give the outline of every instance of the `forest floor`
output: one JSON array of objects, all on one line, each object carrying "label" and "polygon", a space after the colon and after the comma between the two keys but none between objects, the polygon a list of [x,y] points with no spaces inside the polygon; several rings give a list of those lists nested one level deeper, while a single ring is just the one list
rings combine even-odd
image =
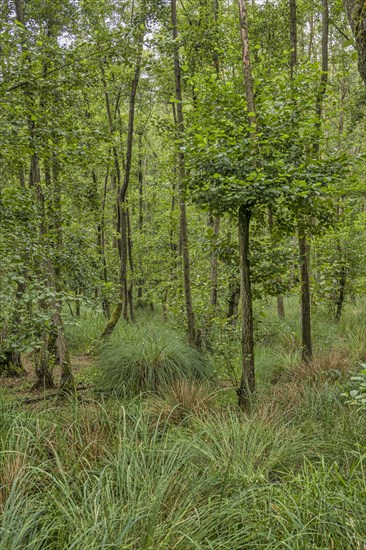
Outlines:
[{"label": "forest floor", "polygon": [[[58,390],[35,391],[31,357],[25,357],[26,377],[0,380],[0,550],[44,550],[111,550],[281,550],[327,549],[366,550],[366,409],[350,403],[344,395],[353,372],[366,361],[366,302],[347,309],[341,323],[332,322],[328,311],[318,311],[314,317],[315,358],[311,366],[300,363],[298,304],[289,302],[286,320],[280,321],[270,312],[256,325],[258,390],[249,413],[238,411],[235,388],[240,370],[240,339],[237,332],[221,335],[217,330],[213,380],[172,384],[163,391],[131,395],[105,390],[100,384],[100,373],[104,371],[109,382],[124,387],[129,381],[122,359],[130,353],[130,377],[138,378],[139,368],[150,362],[156,369],[163,350],[164,328],[158,318],[138,321],[135,325],[120,323],[109,343],[108,356],[95,346],[103,319],[87,311],[80,320],[71,319],[67,326],[73,369],[78,389],[76,399],[59,399]],[[157,337],[157,347],[149,345]],[[55,383],[60,378],[56,368]],[[176,351],[180,351],[178,334]],[[136,355],[144,359],[137,364]],[[127,347],[129,337],[134,345]]]},{"label": "forest floor", "polygon": [[[35,388],[36,378],[33,361],[31,355],[26,355],[22,357],[22,361],[25,371],[24,375],[17,377],[1,377],[0,381],[0,385],[2,392],[2,397],[7,399],[20,401],[26,404],[40,403],[50,399],[58,400],[59,394],[57,388]],[[71,366],[78,388],[83,390],[87,389],[89,385],[86,379],[88,373],[92,367],[93,363],[93,356],[90,354],[76,354],[71,356]],[[60,376],[60,370],[57,365],[53,370],[55,383],[56,387]]]}]

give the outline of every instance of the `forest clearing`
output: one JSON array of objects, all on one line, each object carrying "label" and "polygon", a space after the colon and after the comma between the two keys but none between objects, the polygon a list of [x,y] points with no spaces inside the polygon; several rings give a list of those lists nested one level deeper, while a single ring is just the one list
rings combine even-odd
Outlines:
[{"label": "forest clearing", "polygon": [[366,550],[366,1],[358,0],[2,0],[0,12],[0,550],[245,550],[270,549]]}]

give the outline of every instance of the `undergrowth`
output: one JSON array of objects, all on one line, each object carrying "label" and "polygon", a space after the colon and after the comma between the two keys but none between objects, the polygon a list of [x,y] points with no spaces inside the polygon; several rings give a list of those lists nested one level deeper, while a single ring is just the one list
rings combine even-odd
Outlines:
[{"label": "undergrowth", "polygon": [[[365,464],[366,419],[357,408],[345,406],[332,386],[304,385],[293,403],[286,401],[276,392],[260,394],[250,418],[228,408],[203,400],[203,405],[186,413],[183,423],[171,422],[162,407],[162,417],[157,417],[156,401],[135,399],[124,405],[119,401],[95,402],[28,414],[9,408],[3,412],[0,446],[1,473],[0,508],[2,512],[0,528],[0,548],[10,550],[22,548],[37,549],[167,549],[248,549],[361,548],[366,537]],[[173,400],[168,398],[169,406],[174,409]]]},{"label": "undergrowth", "polygon": [[212,373],[211,365],[206,355],[189,345],[181,335],[167,325],[154,323],[123,324],[101,347],[99,351],[97,365],[97,384],[100,389],[122,395],[132,396],[143,392],[162,392],[179,380],[207,380]]},{"label": "undergrowth", "polygon": [[[110,392],[96,400],[90,396],[31,412],[0,395],[0,550],[59,550],[87,548],[91,550],[187,550],[348,549],[364,550],[366,537],[366,418],[363,408],[348,403],[344,393],[355,366],[365,353],[364,305],[346,313],[339,324],[330,322],[325,311],[318,310],[314,318],[315,359],[310,366],[300,363],[297,302],[288,301],[285,320],[279,321],[270,309],[257,325],[258,390],[249,416],[237,411],[233,386],[240,372],[238,329],[230,328],[230,338],[224,330],[213,348],[215,380],[212,379],[212,368],[206,356],[189,347],[179,333],[152,320],[129,325],[121,323],[108,342],[100,349],[92,380]],[[73,349],[83,353],[96,344],[103,319],[95,317],[74,332]]]}]

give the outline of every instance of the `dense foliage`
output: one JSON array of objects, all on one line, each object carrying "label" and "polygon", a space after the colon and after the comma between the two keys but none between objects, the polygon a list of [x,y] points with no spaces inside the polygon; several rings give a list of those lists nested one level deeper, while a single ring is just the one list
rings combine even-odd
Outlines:
[{"label": "dense foliage", "polygon": [[186,0],[4,0],[0,5],[0,381],[0,493],[0,548],[142,548],[149,549],[364,548],[365,535],[364,475],[366,323],[365,299],[366,285],[366,165],[365,8],[363,0],[237,0],[233,2]]}]

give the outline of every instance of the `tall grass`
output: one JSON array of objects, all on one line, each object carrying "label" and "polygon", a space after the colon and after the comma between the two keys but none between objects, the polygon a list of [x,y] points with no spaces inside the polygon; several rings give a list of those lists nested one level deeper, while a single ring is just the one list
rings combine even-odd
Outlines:
[{"label": "tall grass", "polygon": [[206,380],[212,372],[210,363],[207,357],[199,351],[188,344],[181,335],[166,325],[150,323],[145,324],[121,325],[119,330],[102,346],[99,353],[97,366],[98,386],[105,391],[112,391],[120,395],[134,395],[144,392],[158,392],[167,388],[179,380]]},{"label": "tall grass", "polygon": [[66,334],[70,351],[74,353],[90,353],[99,344],[101,335],[106,322],[105,318],[101,312],[86,309],[82,311],[80,318],[72,317],[70,315],[66,315],[65,324]]},{"label": "tall grass", "polygon": [[192,412],[184,426],[154,420],[156,412],[150,415],[147,401],[137,399],[123,406],[118,401],[94,402],[31,414],[20,413],[11,408],[5,409],[0,441],[1,500],[0,541],[1,549],[124,549],[160,550],[177,549],[288,549],[362,548],[366,538],[365,461],[366,418],[356,408],[348,407],[338,398],[336,388],[326,384],[318,389],[311,384],[303,387],[296,406],[290,406],[276,393],[259,395],[253,415],[249,418],[229,409],[217,407]]},{"label": "tall grass", "polygon": [[[206,381],[212,371],[205,357],[188,346],[180,335],[170,329],[150,323],[129,325],[121,323],[106,345],[101,348],[96,368],[100,386],[126,396],[130,400],[75,401],[37,412],[23,411],[0,396],[0,550],[61,550],[65,549],[116,550],[172,550],[347,549],[364,550],[366,537],[366,416],[360,408],[349,406],[342,397],[341,383],[351,367],[364,353],[365,309],[361,303],[357,311],[347,310],[339,325],[330,321],[325,310],[316,311],[314,317],[315,360],[310,369],[298,361],[299,321],[297,301],[288,300],[286,320],[280,322],[271,309],[257,326],[258,390],[250,417],[242,414],[221,399],[223,389],[215,392]],[[240,348],[234,338],[222,343],[224,361],[215,363],[225,377],[225,361],[240,374]],[[85,350],[97,332],[99,320],[90,329],[86,322],[79,336],[74,336],[74,349]],[[147,399],[129,397],[146,390],[158,392]]]}]

